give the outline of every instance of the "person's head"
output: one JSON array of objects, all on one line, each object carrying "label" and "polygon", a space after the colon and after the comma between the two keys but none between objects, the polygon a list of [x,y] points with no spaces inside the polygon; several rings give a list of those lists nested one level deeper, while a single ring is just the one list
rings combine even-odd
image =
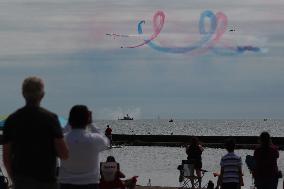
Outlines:
[{"label": "person's head", "polygon": [[106,162],[116,162],[115,158],[112,156],[108,156]]},{"label": "person's head", "polygon": [[271,143],[271,138],[269,133],[267,132],[263,132],[260,134],[259,141],[261,146],[266,147],[270,145]]},{"label": "person's head", "polygon": [[199,145],[199,139],[197,137],[193,136],[191,139],[191,145],[197,145],[195,146]]},{"label": "person's head", "polygon": [[31,77],[27,77],[23,82],[22,87],[22,92],[23,96],[25,99],[27,104],[38,105],[40,104],[40,102],[44,96],[44,83],[42,79],[38,77],[32,76]]},{"label": "person's head", "polygon": [[72,129],[82,129],[86,128],[86,127],[89,122],[89,111],[87,107],[88,106],[82,105],[76,105],[72,107],[69,114],[69,118],[68,121]]},{"label": "person's head", "polygon": [[235,146],[235,140],[232,138],[228,138],[230,139],[226,139],[225,142],[225,147],[228,152],[234,152]]},{"label": "person's head", "polygon": [[109,125],[107,125],[107,128],[109,128]]}]

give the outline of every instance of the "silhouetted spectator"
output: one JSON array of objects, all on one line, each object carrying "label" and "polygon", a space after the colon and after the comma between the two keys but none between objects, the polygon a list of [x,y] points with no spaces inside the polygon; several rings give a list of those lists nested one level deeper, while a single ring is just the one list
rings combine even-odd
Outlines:
[{"label": "silhouetted spectator", "polygon": [[9,116],[5,122],[3,133],[3,158],[4,164],[9,175],[13,181],[15,189],[56,189],[58,185],[56,178],[56,161],[57,157],[64,159],[68,159],[68,149],[63,139],[63,135],[57,115],[39,106],[44,96],[44,84],[41,78],[35,77],[27,77],[22,84],[22,93],[27,104]]},{"label": "silhouetted spectator", "polygon": [[221,169],[219,178],[218,183],[220,185],[222,189],[239,189],[243,185],[242,174],[242,162],[241,157],[236,155],[234,152],[235,147],[235,143],[234,139],[230,138],[225,141],[225,147],[228,152],[228,153],[221,158],[221,162],[220,163]]},{"label": "silhouetted spectator", "polygon": [[[198,138],[194,136],[191,139],[191,144],[187,146],[186,147],[186,153],[188,156],[187,158],[189,162],[193,163],[194,164],[194,168],[196,172],[196,175],[200,178],[198,179],[199,183],[199,187],[201,187],[201,176],[202,162],[202,158],[201,156],[204,149],[203,148],[199,142]],[[192,182],[192,187],[193,185],[193,179]]]},{"label": "silhouetted spectator", "polygon": [[260,142],[259,146],[255,149],[254,154],[256,165],[254,174],[255,178],[255,184],[257,188],[258,189],[277,189],[279,173],[277,163],[277,159],[279,158],[279,154],[278,147],[272,144],[272,142],[270,136],[268,132],[262,132],[259,138],[259,142]]},{"label": "silhouetted spectator", "polygon": [[103,135],[98,133],[94,133],[90,132],[87,128],[90,119],[90,115],[89,111],[87,107],[83,105],[77,105],[72,107],[69,116],[69,123],[71,126],[71,131],[65,135],[65,140],[69,148],[70,155],[68,159],[61,162],[61,166],[59,170],[59,180],[61,189],[98,189],[99,185],[99,179],[100,174],[99,170],[99,153],[104,150],[108,149],[109,142],[107,138]]},{"label": "silhouetted spectator", "polygon": [[105,134],[108,139],[109,139],[110,143],[110,147],[112,147],[112,130],[109,126],[108,124],[107,127],[105,131]]}]

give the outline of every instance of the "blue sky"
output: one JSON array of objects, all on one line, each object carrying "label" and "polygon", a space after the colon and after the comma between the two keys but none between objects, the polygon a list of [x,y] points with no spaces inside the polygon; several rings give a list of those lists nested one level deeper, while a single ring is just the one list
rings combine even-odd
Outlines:
[{"label": "blue sky", "polygon": [[[136,118],[155,118],[159,116],[163,118],[247,118],[283,118],[284,114],[284,25],[284,0],[240,0],[236,1],[220,0],[154,0],[125,0],[121,1],[113,0],[83,0],[79,1],[71,0],[0,0],[0,81],[1,87],[0,114],[8,114],[24,104],[20,91],[21,82],[26,76],[33,75],[41,76],[46,81],[46,96],[43,102],[44,106],[64,116],[68,115],[69,109],[75,104],[86,104],[93,110],[97,119],[116,119],[124,114],[128,113]],[[114,39],[104,34],[109,33],[136,35],[137,23],[141,20],[146,20],[145,29],[145,36],[152,34],[152,18],[157,10],[162,10],[166,14],[166,18],[163,30],[155,41],[165,45],[181,46],[195,43],[200,37],[198,30],[199,15],[206,9],[215,12],[222,11],[228,17],[228,30],[234,28],[234,32],[226,31],[217,46],[253,45],[265,49],[265,53],[257,53],[247,52],[241,55],[233,56],[223,56],[209,52],[194,56],[190,54],[172,54],[155,51],[146,45],[142,47],[133,49],[121,49],[120,46],[134,45],[142,41],[139,37]]]}]

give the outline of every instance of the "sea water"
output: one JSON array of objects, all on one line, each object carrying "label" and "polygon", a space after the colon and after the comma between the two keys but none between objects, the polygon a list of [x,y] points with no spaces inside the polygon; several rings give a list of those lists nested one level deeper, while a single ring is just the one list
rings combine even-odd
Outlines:
[{"label": "sea water", "polygon": [[[184,148],[174,147],[163,147],[131,146],[123,146],[120,148],[113,148],[105,151],[101,153],[100,157],[100,161],[105,161],[106,157],[110,155],[114,156],[120,164],[121,171],[125,174],[127,178],[134,176],[139,176],[137,184],[146,186],[150,178],[152,186],[170,186],[177,187],[180,183],[178,182],[179,172],[176,167],[181,163],[181,161],[187,157]],[[220,160],[222,155],[226,154],[226,150],[222,149],[205,148],[205,149],[202,155],[203,169],[207,170],[203,178],[203,184],[207,184],[210,179],[216,184],[217,178],[213,176],[213,172],[220,172]],[[252,176],[249,171],[245,163],[245,156],[254,154],[252,150],[236,150],[235,153],[241,156],[243,161],[243,166],[244,180],[245,188],[249,188],[252,184]],[[278,163],[280,170],[284,171],[284,166],[283,162],[284,158],[284,152],[280,150],[280,156]],[[2,158],[2,148],[0,152],[1,167],[3,167]],[[282,187],[282,178],[279,182],[279,189]]]},{"label": "sea water", "polygon": [[[101,160],[105,160],[108,155],[113,155],[120,164],[121,170],[125,173],[128,178],[135,175],[139,176],[138,180],[138,184],[143,185],[147,185],[150,178],[152,186],[179,186],[179,172],[176,167],[180,164],[183,159],[186,159],[187,156],[184,148],[174,147],[162,147],[130,146],[124,146],[121,148],[114,148],[103,152],[101,156]],[[220,172],[220,163],[221,157],[227,153],[225,149],[221,149],[205,148],[205,149],[202,155],[203,169],[207,170],[203,178],[203,184],[207,184],[210,179],[216,184],[217,178],[213,176],[213,172]],[[252,184],[252,176],[245,163],[245,159],[246,155],[253,155],[253,150],[245,150],[236,150],[235,153],[241,156],[243,163],[243,167],[242,165],[244,176],[243,175],[245,187],[243,188],[249,188]],[[280,170],[284,171],[284,152],[280,150],[280,157],[278,161],[278,165]],[[282,179],[281,179],[278,188],[282,188]]]},{"label": "sea water", "polygon": [[131,121],[111,120],[99,120],[95,121],[96,126],[104,130],[108,124],[113,129],[113,133],[122,134],[161,135],[159,134],[166,135],[172,134],[175,135],[186,135],[209,136],[258,136],[263,131],[268,131],[271,135],[277,137],[284,136],[284,120],[263,119],[251,120],[246,120],[238,119],[234,120],[218,119],[202,119],[180,120],[174,120],[170,123],[168,119],[153,119],[149,120],[135,120]]},{"label": "sea water", "polygon": [[[174,120],[174,122],[168,122],[168,120],[158,120],[139,120],[129,121],[107,120],[96,120],[95,123],[103,132],[107,124],[113,129],[113,133],[122,134],[144,134],[148,135],[155,134],[192,135],[218,135],[243,136],[257,136],[264,130],[269,132],[273,136],[284,136],[284,121],[282,120],[223,120]],[[106,157],[110,155],[114,156],[120,164],[121,170],[125,173],[126,177],[138,176],[138,185],[147,185],[150,178],[152,186],[179,186],[178,178],[179,174],[177,167],[187,156],[184,148],[179,147],[131,146],[123,146],[120,148],[114,148],[104,151],[100,157],[101,161],[105,161]],[[227,153],[225,149],[204,148],[205,149],[202,155],[203,169],[208,171],[203,178],[203,184],[206,184],[210,180],[216,183],[217,178],[213,176],[213,172],[220,172],[220,160],[223,155]],[[243,168],[245,188],[249,188],[252,184],[252,177],[245,163],[245,156],[253,154],[253,150],[239,149],[241,150],[236,150],[236,154],[241,155],[243,162]],[[283,162],[284,158],[284,152],[280,150],[280,157],[278,161],[279,168],[284,172],[284,166]],[[279,183],[279,189],[282,187],[282,178]]]},{"label": "sea water", "polygon": [[[246,120],[238,119],[231,120],[223,119],[199,119],[177,120],[173,119],[173,122],[169,122],[169,119],[160,119],[138,120],[129,121],[109,120],[98,120],[94,122],[103,131],[108,124],[113,129],[113,133],[120,134],[162,135],[186,135],[209,136],[258,136],[263,131],[268,131],[273,136],[284,137],[284,120],[265,119]],[[146,185],[151,178],[151,185],[162,186],[179,186],[178,178],[179,174],[177,167],[187,156],[184,148],[174,147],[125,146],[121,148],[116,148],[106,151],[102,154],[102,160],[109,155],[113,155],[120,162],[122,171],[129,177],[139,175],[138,184]],[[220,172],[220,158],[227,153],[225,149],[206,148],[202,154],[203,164],[203,168],[209,171],[204,175],[203,184],[211,180],[216,183],[217,178],[213,176],[213,172]],[[245,159],[246,155],[253,155],[253,150],[236,150],[236,153],[242,157],[243,165],[245,188],[249,188],[252,184],[252,177],[245,163]],[[281,170],[284,171],[284,166],[283,162],[284,154],[281,150],[278,163]],[[282,187],[282,180],[278,188]]]}]

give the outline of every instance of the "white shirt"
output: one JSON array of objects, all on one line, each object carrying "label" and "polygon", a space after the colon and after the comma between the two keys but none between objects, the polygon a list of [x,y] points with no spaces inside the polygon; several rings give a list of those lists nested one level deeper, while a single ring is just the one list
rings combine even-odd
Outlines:
[{"label": "white shirt", "polygon": [[72,184],[84,185],[85,184],[94,184],[99,183],[100,174],[99,167],[99,153],[104,150],[108,149],[109,144],[109,140],[103,135],[95,133],[91,133],[90,131],[83,129],[73,129],[67,133],[64,137],[69,149],[69,159],[61,161],[61,166],[59,172],[59,183]]},{"label": "white shirt", "polygon": [[[96,127],[94,123],[90,123],[92,124],[87,125],[87,130],[88,130],[93,133],[96,133],[104,135],[104,134],[100,128]],[[72,130],[70,124],[68,124],[63,128],[63,132],[66,133],[71,131]]]}]

